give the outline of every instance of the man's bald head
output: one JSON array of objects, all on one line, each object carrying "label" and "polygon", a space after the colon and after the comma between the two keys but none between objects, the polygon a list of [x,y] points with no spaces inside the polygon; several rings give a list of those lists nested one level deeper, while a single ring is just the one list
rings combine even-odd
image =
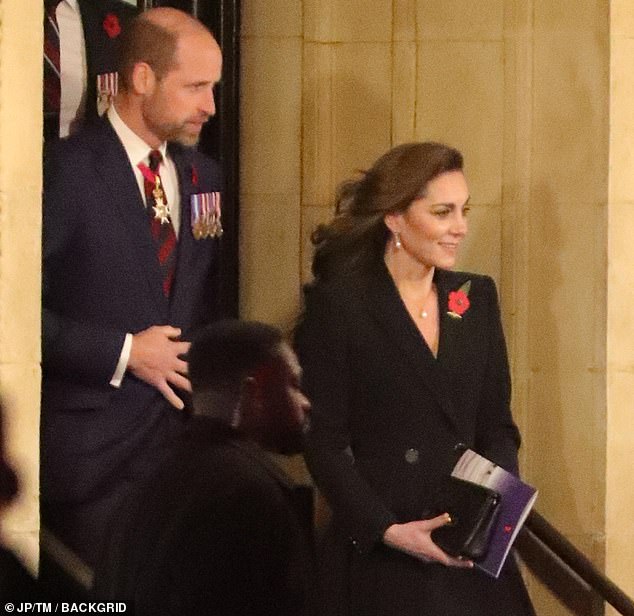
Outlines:
[{"label": "man's bald head", "polygon": [[188,37],[194,35],[206,37],[215,42],[209,30],[198,20],[185,12],[169,7],[159,7],[142,12],[126,26],[119,41],[117,69],[119,74],[119,88],[124,91],[131,88],[133,71],[136,64],[142,62],[150,66],[159,80],[178,66],[178,52],[179,42]]}]

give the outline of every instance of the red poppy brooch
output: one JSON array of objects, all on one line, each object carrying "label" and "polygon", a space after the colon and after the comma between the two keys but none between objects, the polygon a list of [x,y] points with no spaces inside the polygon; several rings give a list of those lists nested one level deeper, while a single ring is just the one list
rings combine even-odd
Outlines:
[{"label": "red poppy brooch", "polygon": [[469,280],[462,285],[457,291],[450,292],[448,298],[448,308],[447,315],[455,319],[462,319],[463,314],[470,308],[470,302],[468,296],[472,282]]},{"label": "red poppy brooch", "polygon": [[104,30],[109,38],[116,38],[121,32],[121,28],[119,20],[117,15],[113,13],[108,13],[105,17],[102,25]]}]

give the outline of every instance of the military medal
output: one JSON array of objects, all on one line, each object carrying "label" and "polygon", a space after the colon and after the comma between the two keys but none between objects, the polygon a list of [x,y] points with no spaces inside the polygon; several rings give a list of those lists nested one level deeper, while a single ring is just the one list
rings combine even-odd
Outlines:
[{"label": "military medal", "polygon": [[118,90],[118,72],[111,72],[97,75],[97,111],[100,116],[104,114],[111,105],[114,98],[117,94]]},{"label": "military medal", "polygon": [[223,233],[221,221],[221,214],[220,203],[221,199],[219,191],[211,193],[200,193],[191,195],[191,221],[192,233],[195,239],[199,240],[207,238],[220,238]]},{"label": "military medal", "polygon": [[221,196],[220,192],[213,192],[211,195],[211,205],[210,228],[209,232],[211,237],[220,238],[223,234],[223,229],[221,221],[221,209],[220,205],[221,201]]},{"label": "military medal", "polygon": [[152,192],[152,200],[148,199],[148,207],[151,203],[154,215],[154,220],[160,221],[161,225],[167,224],[171,224],[171,207],[167,200],[159,174],[154,172],[144,163],[139,163],[137,166],[144,177],[146,184],[153,185]]},{"label": "military medal", "polygon": [[155,185],[152,192],[155,202],[153,209],[155,219],[160,221],[161,224],[169,224],[171,221],[171,210],[170,206],[166,201],[165,195],[161,183],[159,175],[157,174],[154,179],[155,181]]}]

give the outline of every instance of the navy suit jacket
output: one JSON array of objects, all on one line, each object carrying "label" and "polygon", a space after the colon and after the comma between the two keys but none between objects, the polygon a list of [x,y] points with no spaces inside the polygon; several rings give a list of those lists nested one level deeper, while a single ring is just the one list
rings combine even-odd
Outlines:
[{"label": "navy suit jacket", "polygon": [[161,275],[141,194],[125,151],[109,121],[104,119],[68,139],[54,142],[45,155],[43,234],[43,373],[42,396],[42,486],[44,498],[59,500],[86,498],[133,458],[138,449],[154,442],[153,434],[160,434],[175,412],[156,389],[127,373],[119,390],[110,385],[127,332],[136,333],[154,325],[171,325],[182,329],[182,339],[188,339],[194,329],[217,318],[220,240],[210,238],[195,240],[191,231],[190,195],[223,190],[218,165],[193,149],[170,144],[169,150],[178,170],[181,212],[175,281],[169,300],[163,295]]}]

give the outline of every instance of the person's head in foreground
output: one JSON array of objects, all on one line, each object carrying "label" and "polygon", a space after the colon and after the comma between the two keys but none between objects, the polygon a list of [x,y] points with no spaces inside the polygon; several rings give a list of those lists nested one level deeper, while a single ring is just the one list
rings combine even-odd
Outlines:
[{"label": "person's head in foreground", "polygon": [[301,370],[294,353],[278,329],[263,323],[233,320],[224,320],[205,327],[195,336],[188,354],[189,376],[192,383],[194,414],[211,417],[233,427],[268,450],[289,455],[301,451],[310,405],[300,388]]}]

